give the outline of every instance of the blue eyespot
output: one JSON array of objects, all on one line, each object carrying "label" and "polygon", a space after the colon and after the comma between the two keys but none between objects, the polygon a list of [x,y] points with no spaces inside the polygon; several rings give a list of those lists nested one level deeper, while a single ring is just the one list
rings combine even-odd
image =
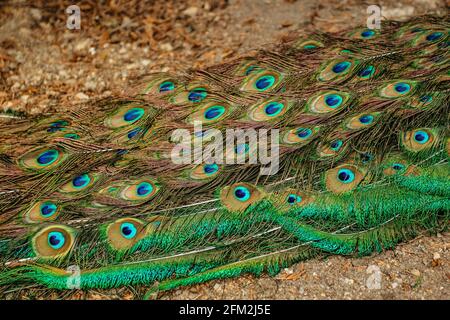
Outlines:
[{"label": "blue eyespot", "polygon": [[333,151],[338,151],[341,147],[343,145],[343,141],[341,140],[336,140],[331,142],[330,146]]},{"label": "blue eyespot", "polygon": [[170,81],[166,81],[162,83],[161,83],[159,87],[159,92],[164,92],[173,91],[175,87],[174,83]]},{"label": "blue eyespot", "polygon": [[342,61],[344,62],[340,62],[333,66],[332,71],[335,73],[341,73],[347,70],[351,65],[351,63],[347,61]]},{"label": "blue eyespot", "polygon": [[136,191],[137,195],[143,197],[149,195],[153,190],[153,185],[147,182],[142,182],[137,186]]},{"label": "blue eyespot", "polygon": [[351,170],[347,169],[340,169],[338,172],[337,176],[339,181],[340,181],[343,183],[351,183],[353,180],[354,182],[355,177],[354,173]]},{"label": "blue eyespot", "polygon": [[249,199],[251,195],[249,189],[245,187],[241,186],[237,187],[236,187],[234,191],[234,195],[236,199],[243,202],[248,200]]},{"label": "blue eyespot", "polygon": [[392,163],[392,168],[397,171],[402,170],[406,167],[402,164],[398,163],[394,163],[393,165]]},{"label": "blue eyespot", "polygon": [[57,160],[59,155],[59,151],[54,149],[50,149],[38,155],[37,160],[38,164],[42,165],[43,166],[47,166],[53,163]]},{"label": "blue eyespot", "polygon": [[57,205],[51,202],[46,202],[40,205],[40,212],[42,216],[46,218],[50,217],[56,213],[57,209]]},{"label": "blue eyespot", "polygon": [[142,108],[132,108],[125,113],[124,117],[123,117],[125,121],[130,122],[134,122],[142,118],[145,113],[145,110]]},{"label": "blue eyespot", "polygon": [[419,27],[417,27],[413,29],[412,28],[411,33],[415,33],[419,32],[424,31],[424,29]]},{"label": "blue eyespot", "polygon": [[124,238],[129,239],[131,239],[135,237],[137,233],[137,230],[135,226],[131,223],[125,222],[126,223],[122,223],[120,227],[121,234],[122,234]]},{"label": "blue eyespot", "polygon": [[358,76],[362,78],[366,79],[373,75],[375,71],[375,67],[371,65],[369,66],[367,66],[358,73]]},{"label": "blue eyespot", "polygon": [[128,139],[132,139],[133,138],[141,132],[143,130],[140,128],[136,128],[132,130],[127,133],[127,135]]},{"label": "blue eyespot", "polygon": [[207,93],[206,89],[202,88],[195,88],[189,92],[188,99],[189,101],[194,102],[199,102],[206,98],[208,93]]},{"label": "blue eyespot", "polygon": [[287,200],[288,203],[292,205],[296,203],[300,203],[302,201],[302,197],[298,195],[294,194],[289,194],[286,200]]},{"label": "blue eyespot", "polygon": [[429,34],[426,38],[426,40],[431,42],[434,41],[438,40],[439,39],[443,36],[443,33],[441,32],[435,32],[431,34]]},{"label": "blue eyespot", "polygon": [[421,96],[419,100],[421,101],[419,102],[426,103],[431,102],[433,100],[432,96],[428,95],[425,95]]},{"label": "blue eyespot", "polygon": [[48,243],[52,248],[56,250],[59,249],[64,246],[65,242],[65,238],[62,232],[54,231],[49,233],[47,238],[48,242]]},{"label": "blue eyespot", "polygon": [[248,75],[258,67],[253,65],[251,66],[250,66],[246,69],[245,74],[246,75]]},{"label": "blue eyespot", "polygon": [[417,131],[414,135],[414,140],[420,144],[424,144],[425,143],[429,140],[429,136],[427,132],[423,131]]},{"label": "blue eyespot", "polygon": [[244,154],[248,152],[250,148],[248,144],[246,143],[242,144],[240,144],[235,147],[235,153],[239,155],[240,155]]},{"label": "blue eyespot", "polygon": [[211,175],[217,172],[219,169],[218,165],[214,163],[215,164],[208,164],[204,165],[203,169],[205,174],[207,175]]},{"label": "blue eyespot", "polygon": [[411,88],[411,86],[410,85],[406,83],[401,82],[396,84],[395,84],[394,88],[396,92],[400,93],[401,94],[405,94],[409,92]]},{"label": "blue eyespot", "polygon": [[76,140],[80,138],[81,137],[77,134],[73,133],[67,133],[69,134],[65,134],[64,137],[64,138]]},{"label": "blue eyespot", "polygon": [[367,125],[372,123],[374,119],[375,118],[371,115],[364,115],[359,118],[360,123]]},{"label": "blue eyespot", "polygon": [[325,101],[327,105],[328,106],[332,108],[336,108],[340,106],[342,104],[343,98],[339,95],[335,94],[325,95]]},{"label": "blue eyespot", "polygon": [[88,174],[83,174],[81,175],[76,177],[72,180],[72,184],[74,188],[80,189],[85,187],[90,183],[91,179]]},{"label": "blue eyespot", "polygon": [[264,91],[270,88],[275,82],[275,77],[271,75],[266,75],[261,77],[256,81],[255,86],[259,91]]},{"label": "blue eyespot", "polygon": [[366,163],[372,161],[374,157],[369,153],[365,153],[361,154],[361,159],[362,163]]},{"label": "blue eyespot", "polygon": [[267,115],[272,117],[277,115],[283,110],[284,106],[282,103],[276,102],[270,102],[270,103],[266,105],[264,110]]},{"label": "blue eyespot", "polygon": [[308,50],[317,48],[317,46],[310,44],[309,45],[305,45],[304,44],[303,49],[307,49]]},{"label": "blue eyespot", "polygon": [[61,131],[65,129],[64,127],[70,124],[67,121],[63,120],[59,120],[50,124],[50,127],[46,130],[49,132],[53,133],[59,131]]},{"label": "blue eyespot", "polygon": [[312,133],[312,130],[308,128],[299,128],[296,133],[299,138],[304,139],[308,138]]},{"label": "blue eyespot", "polygon": [[220,117],[224,114],[225,110],[226,109],[222,106],[216,105],[218,106],[213,106],[208,108],[205,112],[204,115],[205,119],[210,120],[214,120]]},{"label": "blue eyespot", "polygon": [[362,32],[361,31],[361,36],[364,38],[369,38],[373,36],[374,34],[375,36],[375,32],[372,30],[366,30]]}]

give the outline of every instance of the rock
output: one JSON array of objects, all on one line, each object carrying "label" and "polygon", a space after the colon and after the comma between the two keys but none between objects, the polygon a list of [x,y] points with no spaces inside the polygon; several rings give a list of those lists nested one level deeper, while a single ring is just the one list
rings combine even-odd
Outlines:
[{"label": "rock", "polygon": [[147,59],[143,59],[142,58],[141,63],[143,66],[148,66],[151,62],[151,60]]},{"label": "rock", "polygon": [[284,272],[289,275],[292,274],[294,273],[292,272],[294,272],[292,268],[286,268],[285,267]]},{"label": "rock", "polygon": [[173,51],[173,46],[169,43],[164,43],[160,45],[161,50],[171,52],[169,51]]},{"label": "rock", "polygon": [[415,269],[414,269],[410,271],[411,274],[417,277],[419,277],[421,274],[419,270]]},{"label": "rock", "polygon": [[345,278],[344,278],[343,282],[348,285],[352,285],[354,284],[354,280],[353,279]]},{"label": "rock", "polygon": [[30,10],[30,13],[32,17],[34,20],[39,21],[42,19],[42,14],[40,10],[36,8],[34,8]]},{"label": "rock", "polygon": [[397,282],[393,282],[391,286],[392,286],[393,289],[396,289],[397,288],[399,284]]},{"label": "rock", "polygon": [[89,98],[89,96],[88,96],[82,92],[80,92],[76,94],[75,97],[78,100],[88,100]]},{"label": "rock", "polygon": [[215,291],[220,291],[222,288],[222,286],[218,283],[216,283],[213,288]]},{"label": "rock", "polygon": [[433,255],[433,260],[439,260],[441,257],[439,253],[435,252]]},{"label": "rock", "polygon": [[199,10],[197,7],[191,6],[193,7],[190,7],[183,11],[183,14],[187,15],[191,17],[195,17],[197,14]]}]

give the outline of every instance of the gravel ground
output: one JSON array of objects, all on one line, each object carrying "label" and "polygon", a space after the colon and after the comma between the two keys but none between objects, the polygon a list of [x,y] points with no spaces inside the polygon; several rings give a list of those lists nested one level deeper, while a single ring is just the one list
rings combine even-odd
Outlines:
[{"label": "gravel ground", "polygon": [[[251,49],[262,47],[267,43],[273,42],[293,30],[310,31],[315,29],[330,32],[365,24],[367,4],[354,0],[283,0],[217,0],[201,1],[174,0],[170,1],[152,1],[148,4],[140,1],[114,2],[98,5],[90,1],[81,1],[81,30],[70,30],[65,27],[67,15],[61,1],[11,1],[0,4],[0,108],[27,112],[32,114],[70,109],[75,103],[123,92],[148,72],[198,68],[227,60]],[[406,299],[449,299],[449,234],[443,234],[436,237],[423,237],[398,246],[395,250],[360,259],[337,257],[309,261],[292,266],[274,278],[245,276],[235,279],[215,281],[158,295],[163,299]],[[378,2],[385,17],[400,20],[423,13],[448,14],[449,1],[440,0],[387,0]],[[101,291],[71,292],[64,295],[37,290],[21,293],[20,298],[121,299],[140,298],[146,289],[121,288],[117,290]],[[382,288],[367,288],[367,280],[376,278],[379,270]]]}]

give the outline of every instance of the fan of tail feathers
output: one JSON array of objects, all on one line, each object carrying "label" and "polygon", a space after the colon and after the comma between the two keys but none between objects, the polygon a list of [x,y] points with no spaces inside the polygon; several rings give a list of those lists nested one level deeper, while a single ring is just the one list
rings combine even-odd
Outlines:
[{"label": "fan of tail feathers", "polygon": [[449,64],[449,19],[425,16],[404,23],[384,22],[380,30],[358,29],[332,35],[316,33],[307,37],[291,36],[278,45],[263,48],[249,55],[203,70],[190,70],[181,74],[153,73],[140,85],[119,97],[89,103],[70,113],[46,115],[39,118],[10,114],[1,115],[0,178],[0,291],[2,295],[32,286],[42,286],[59,290],[75,288],[110,288],[123,286],[152,285],[151,293],[221,278],[233,277],[246,273],[276,273],[282,268],[317,255],[332,254],[362,256],[394,247],[397,243],[425,231],[446,229],[450,211]]}]

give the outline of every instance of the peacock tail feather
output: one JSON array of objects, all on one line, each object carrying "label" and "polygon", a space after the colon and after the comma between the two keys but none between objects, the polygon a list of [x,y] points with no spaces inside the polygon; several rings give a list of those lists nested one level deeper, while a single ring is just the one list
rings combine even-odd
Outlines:
[{"label": "peacock tail feather", "polygon": [[[402,23],[386,21],[380,30],[358,29],[332,35],[318,33],[307,36],[294,35],[275,46],[266,47],[231,61],[202,70],[189,70],[179,74],[155,73],[120,96],[88,103],[68,113],[32,117],[8,112],[1,117],[0,176],[0,292],[37,284],[60,290],[69,289],[74,282],[82,289],[155,284],[149,293],[247,273],[276,273],[282,268],[304,259],[326,254],[363,256],[386,249],[425,230],[436,231],[447,227],[450,209],[449,60],[449,19],[424,16]],[[278,142],[279,168],[263,175],[261,170],[268,164],[252,160],[261,150],[262,140],[254,141],[248,132],[256,132],[273,146]],[[224,136],[232,147],[220,153],[215,144]],[[261,134],[275,129],[279,132],[278,141]],[[183,161],[174,161],[173,154],[182,155]],[[75,279],[73,265],[80,269]],[[173,133],[180,129],[184,130],[180,136]],[[195,138],[203,143],[198,149]],[[236,135],[228,140],[230,130]],[[186,136],[193,138],[181,144]]]}]

